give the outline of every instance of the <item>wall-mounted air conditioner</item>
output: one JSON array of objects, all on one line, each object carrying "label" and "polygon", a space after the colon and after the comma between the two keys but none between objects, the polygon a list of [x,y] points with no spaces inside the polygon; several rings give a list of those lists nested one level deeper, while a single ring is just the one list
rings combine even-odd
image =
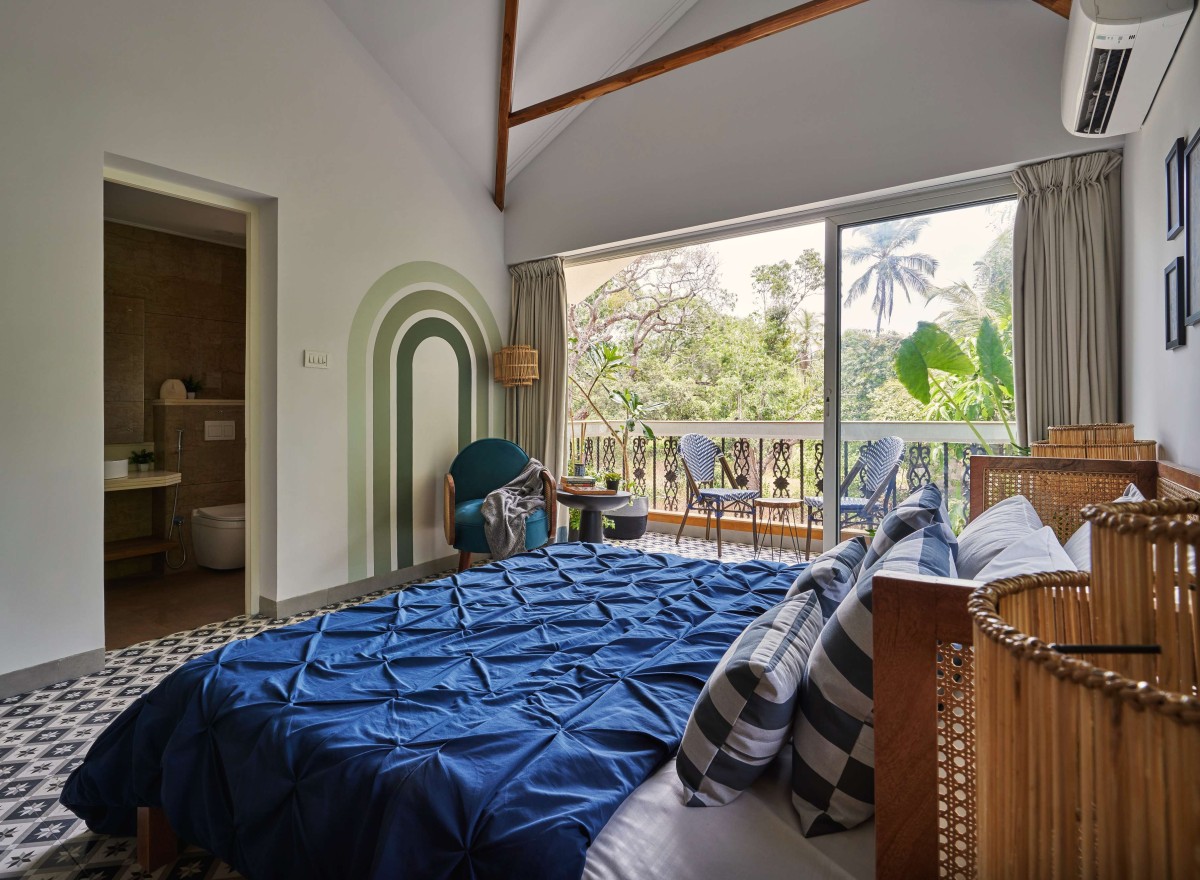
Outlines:
[{"label": "wall-mounted air conditioner", "polygon": [[1195,0],[1074,0],[1071,8],[1062,85],[1062,119],[1067,130],[1081,137],[1104,137],[1136,131],[1142,125],[1191,14]]}]

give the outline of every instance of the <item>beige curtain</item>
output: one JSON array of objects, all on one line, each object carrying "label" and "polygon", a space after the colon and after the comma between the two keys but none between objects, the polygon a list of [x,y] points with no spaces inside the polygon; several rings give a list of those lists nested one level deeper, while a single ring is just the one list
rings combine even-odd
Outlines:
[{"label": "beige curtain", "polygon": [[1019,440],[1024,445],[1047,438],[1047,426],[1115,421],[1119,416],[1119,316],[1121,293],[1120,153],[1101,152],[1049,161],[1017,169],[1012,176],[1019,193],[1014,235],[1014,359]]},{"label": "beige curtain", "polygon": [[510,274],[512,278],[510,343],[527,344],[538,350],[540,378],[530,386],[509,388],[506,397],[506,437],[520,446],[531,456],[540,459],[556,478],[563,473],[566,421],[567,393],[566,311],[567,301],[566,282],[561,258],[555,257],[511,266]]}]

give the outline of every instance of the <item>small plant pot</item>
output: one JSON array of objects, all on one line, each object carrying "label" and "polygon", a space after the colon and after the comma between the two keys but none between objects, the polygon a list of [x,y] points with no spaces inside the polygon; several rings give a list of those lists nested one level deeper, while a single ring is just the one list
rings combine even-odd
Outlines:
[{"label": "small plant pot", "polygon": [[186,391],[187,397],[187,399],[191,400],[196,398],[196,392],[192,391],[188,391],[187,393]]},{"label": "small plant pot", "polygon": [[605,537],[618,540],[633,540],[641,537],[646,533],[648,524],[649,500],[643,496],[637,496],[631,499],[631,503],[605,512],[606,519],[611,519],[613,525],[604,529]]},{"label": "small plant pot", "polygon": [[619,490],[620,480],[606,480],[605,483],[606,489],[609,490],[615,491]]},{"label": "small plant pot", "polygon": [[152,466],[151,463],[139,463],[135,465],[137,472],[145,473],[150,471]]}]

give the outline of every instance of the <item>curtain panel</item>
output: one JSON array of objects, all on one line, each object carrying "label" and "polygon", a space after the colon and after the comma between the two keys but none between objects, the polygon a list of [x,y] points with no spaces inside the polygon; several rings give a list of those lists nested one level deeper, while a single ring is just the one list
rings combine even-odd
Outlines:
[{"label": "curtain panel", "polygon": [[1046,438],[1049,425],[1109,422],[1119,419],[1119,315],[1121,295],[1121,232],[1120,153],[1100,152],[1052,160],[1018,169],[1012,173],[1019,196],[1014,232],[1014,360],[1019,441],[1023,445]]},{"label": "curtain panel", "polygon": [[509,388],[506,395],[506,437],[544,464],[556,478],[563,473],[567,398],[567,296],[565,276],[561,258],[554,257],[511,266],[509,270],[512,279],[510,344],[528,344],[538,350],[540,378],[530,386]]}]

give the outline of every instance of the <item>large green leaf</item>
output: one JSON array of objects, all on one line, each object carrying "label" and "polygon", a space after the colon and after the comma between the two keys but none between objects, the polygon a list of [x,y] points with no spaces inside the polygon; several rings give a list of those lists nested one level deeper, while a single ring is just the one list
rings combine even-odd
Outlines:
[{"label": "large green leaf", "polygon": [[997,383],[1012,395],[1014,391],[1014,380],[1012,363],[1005,354],[1003,342],[999,333],[990,319],[985,318],[980,327],[976,345],[980,366],[980,373],[988,381]]},{"label": "large green leaf", "polygon": [[961,349],[951,336],[936,325],[928,322],[920,322],[912,335],[902,341],[895,359],[896,372],[900,381],[913,397],[927,405],[931,397],[929,372],[936,370],[957,375],[971,375],[975,373],[975,367],[968,355]]},{"label": "large green leaf", "polygon": [[900,382],[912,396],[923,404],[929,404],[931,397],[928,372],[925,362],[915,342],[910,337],[901,341],[895,360],[895,369]]},{"label": "large green leaf", "polygon": [[935,324],[928,322],[919,322],[916,330],[909,338],[913,340],[923,359],[928,370],[937,370],[957,375],[973,375],[976,371],[975,366],[968,355],[964,352],[950,335]]}]

